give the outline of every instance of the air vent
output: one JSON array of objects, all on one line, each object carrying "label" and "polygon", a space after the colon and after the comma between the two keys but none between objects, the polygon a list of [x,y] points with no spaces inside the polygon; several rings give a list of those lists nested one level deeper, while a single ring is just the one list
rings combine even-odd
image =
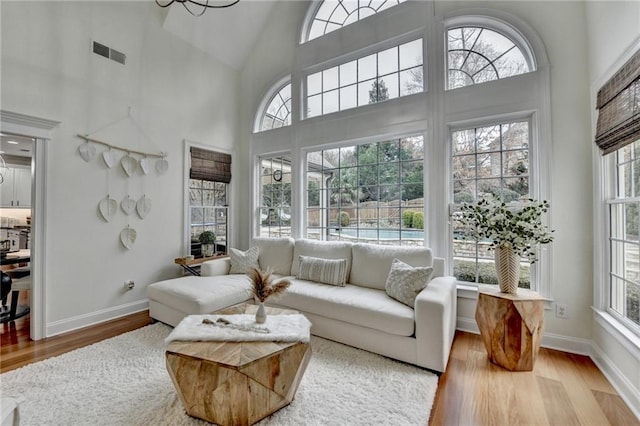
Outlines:
[{"label": "air vent", "polygon": [[93,52],[99,55],[124,65],[126,60],[126,56],[125,54],[107,46],[95,41],[93,43]]}]

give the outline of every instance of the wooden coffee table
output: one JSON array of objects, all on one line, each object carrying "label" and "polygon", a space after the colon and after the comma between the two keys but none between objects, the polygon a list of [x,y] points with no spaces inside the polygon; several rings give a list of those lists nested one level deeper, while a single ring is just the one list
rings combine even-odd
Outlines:
[{"label": "wooden coffee table", "polygon": [[[174,341],[169,343],[166,350],[166,361],[167,369],[178,392],[186,411],[189,415],[220,425],[246,425],[253,424],[291,403],[311,357],[311,348],[309,343],[255,342],[228,342]],[[242,304],[215,313],[219,314],[254,314],[258,306]],[[299,312],[274,308],[266,308],[267,315],[296,314]]]}]

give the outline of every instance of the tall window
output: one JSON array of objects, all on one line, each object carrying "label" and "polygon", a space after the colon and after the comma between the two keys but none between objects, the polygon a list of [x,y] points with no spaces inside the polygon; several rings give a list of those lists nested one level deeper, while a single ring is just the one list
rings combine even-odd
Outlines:
[{"label": "tall window", "polygon": [[450,28],[447,33],[448,90],[486,82],[529,72],[532,68],[521,49],[509,38],[504,35],[490,29],[479,27]]},{"label": "tall window", "polygon": [[[529,166],[529,122],[521,121],[454,131],[451,136],[453,198],[454,202],[453,209],[463,202],[474,202],[489,194],[498,196],[508,203],[528,198],[530,185]],[[491,284],[497,284],[492,251],[489,251],[490,241],[482,241],[478,242],[466,240],[458,230],[454,228],[452,236],[454,275],[461,281]],[[526,262],[522,262],[520,287],[530,288],[530,265]]]},{"label": "tall window", "polygon": [[287,83],[272,96],[267,105],[261,117],[258,132],[291,125],[291,84]]},{"label": "tall window", "polygon": [[190,249],[189,253],[197,257],[201,256],[201,245],[199,241],[200,234],[205,231],[212,231],[216,236],[216,252],[227,253],[228,229],[228,188],[231,178],[231,155],[224,153],[199,148],[191,146],[190,151],[189,189],[189,233]]},{"label": "tall window", "polygon": [[308,118],[379,102],[421,92],[423,88],[423,70],[422,39],[412,41],[307,76],[307,114]]},{"label": "tall window", "polygon": [[610,309],[632,324],[636,331],[640,332],[640,239],[639,235],[640,225],[639,209],[640,205],[640,139],[632,144],[624,147],[609,155],[615,156],[615,195],[608,200],[610,220],[610,249],[611,253],[610,270]]},{"label": "tall window", "polygon": [[326,0],[321,3],[316,12],[304,41],[309,41],[375,14],[405,1],[406,0],[368,0],[364,1],[352,0]]},{"label": "tall window", "polygon": [[424,206],[423,161],[424,143],[422,135],[367,144],[311,152],[307,154],[307,189],[306,193],[307,215],[307,237],[315,239],[372,242],[383,244],[424,245]]},{"label": "tall window", "polygon": [[261,206],[259,207],[260,235],[267,237],[274,237],[291,236],[291,160],[289,156],[275,156],[265,157],[260,159],[260,191]]}]

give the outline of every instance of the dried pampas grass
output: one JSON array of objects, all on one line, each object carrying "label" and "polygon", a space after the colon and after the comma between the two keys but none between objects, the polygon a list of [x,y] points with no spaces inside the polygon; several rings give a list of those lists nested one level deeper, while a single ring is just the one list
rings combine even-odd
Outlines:
[{"label": "dried pampas grass", "polygon": [[276,282],[270,269],[266,271],[262,271],[256,268],[250,268],[247,274],[253,282],[253,291],[256,298],[261,302],[265,302],[270,297],[284,292],[291,284],[290,280],[282,279]]}]

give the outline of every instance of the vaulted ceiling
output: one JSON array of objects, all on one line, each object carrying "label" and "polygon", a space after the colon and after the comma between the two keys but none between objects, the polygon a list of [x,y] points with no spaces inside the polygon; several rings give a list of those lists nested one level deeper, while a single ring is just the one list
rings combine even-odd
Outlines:
[{"label": "vaulted ceiling", "polygon": [[[177,2],[170,6],[163,25],[164,29],[183,39],[198,48],[210,54],[225,64],[237,70],[241,69],[246,59],[252,50],[267,21],[275,2],[270,0],[242,0],[232,7],[219,9],[207,9],[202,16],[196,17],[191,15]],[[193,6],[192,11],[199,12],[198,6]]]}]

